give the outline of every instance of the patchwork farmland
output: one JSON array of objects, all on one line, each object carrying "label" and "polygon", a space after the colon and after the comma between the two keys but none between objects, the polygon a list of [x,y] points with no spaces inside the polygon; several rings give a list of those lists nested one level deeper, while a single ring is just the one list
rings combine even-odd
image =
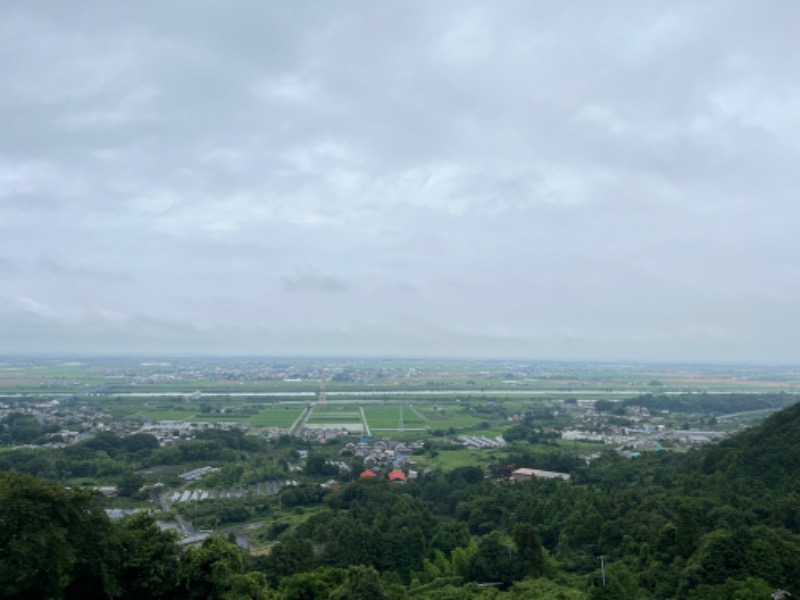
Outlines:
[{"label": "patchwork farmland", "polygon": [[325,429],[344,429],[356,433],[360,433],[368,430],[364,422],[361,409],[357,404],[329,404],[322,402],[314,406],[311,410],[304,425],[308,428]]},{"label": "patchwork farmland", "polygon": [[351,434],[412,440],[425,438],[431,435],[454,435],[462,433],[495,435],[508,425],[507,416],[511,410],[515,413],[552,400],[541,396],[526,398],[510,395],[504,398],[479,394],[415,394],[391,395],[380,392],[374,394],[329,396],[323,398],[290,396],[274,397],[243,394],[205,394],[179,395],[151,393],[144,395],[99,395],[93,398],[98,410],[121,420],[159,423],[161,428],[173,423],[185,428],[192,424],[209,427],[236,425],[257,429],[297,431],[303,428],[313,430],[348,430]]}]

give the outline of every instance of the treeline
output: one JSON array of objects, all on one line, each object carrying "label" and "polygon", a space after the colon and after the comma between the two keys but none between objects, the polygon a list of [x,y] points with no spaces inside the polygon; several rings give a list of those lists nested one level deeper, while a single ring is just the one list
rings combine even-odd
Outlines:
[{"label": "treeline", "polygon": [[[132,471],[154,466],[174,466],[207,462],[226,466],[225,472],[213,478],[221,485],[245,484],[282,475],[281,460],[264,461],[263,457],[269,453],[274,459],[277,453],[274,446],[262,438],[246,435],[238,430],[207,430],[198,433],[194,439],[173,446],[161,447],[155,437],[144,432],[123,437],[108,431],[99,433],[93,438],[60,448],[32,449],[19,449],[0,454],[0,470],[20,472],[55,481],[78,478],[96,479],[119,478]],[[255,464],[262,467],[255,472],[249,472]],[[292,452],[288,447],[284,454]]]},{"label": "treeline", "polygon": [[[665,411],[687,413],[702,413],[727,414],[775,408],[782,408],[800,401],[800,395],[780,393],[750,394],[733,393],[725,394],[677,394],[673,395],[657,394],[647,394],[626,399],[620,402],[623,407],[636,406],[647,408],[650,412]],[[617,404],[607,401],[597,401],[610,409]]]},{"label": "treeline", "polygon": [[54,441],[62,441],[51,437],[61,430],[60,425],[42,425],[33,415],[17,412],[13,412],[0,419],[0,445],[4,446],[17,445],[39,445]]},{"label": "treeline", "polygon": [[[172,533],[161,531],[149,516],[141,513],[116,524],[106,519],[96,497],[83,490],[72,490],[22,474],[0,472],[0,595],[4,598],[237,599],[244,598],[293,600],[327,598],[378,600],[385,598],[440,598],[493,597],[500,592],[468,583],[500,577],[498,585],[520,581],[504,595],[516,598],[529,598],[532,590],[562,591],[566,599],[582,595],[555,581],[533,579],[552,571],[533,525],[517,524],[510,539],[496,532],[475,541],[462,523],[434,517],[418,499],[411,499],[386,482],[366,482],[353,485],[327,525],[317,518],[308,522],[301,531],[274,547],[268,556],[252,557],[221,536],[208,538],[201,546],[180,550]],[[370,526],[365,523],[367,513],[374,517]],[[357,507],[359,497],[365,505],[363,512]],[[339,535],[331,535],[332,528],[340,528]]]}]

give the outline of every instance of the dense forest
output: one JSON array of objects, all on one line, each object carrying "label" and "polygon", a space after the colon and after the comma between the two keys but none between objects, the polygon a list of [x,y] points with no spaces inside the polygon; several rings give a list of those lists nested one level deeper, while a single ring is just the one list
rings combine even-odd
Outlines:
[{"label": "dense forest", "polygon": [[[761,425],[714,446],[684,454],[652,452],[631,460],[609,451],[587,466],[566,455],[563,460],[573,476],[571,481],[496,482],[477,466],[431,472],[403,485],[380,480],[358,480],[306,501],[325,504],[298,526],[274,533],[276,542],[267,555],[252,556],[221,536],[211,536],[201,546],[182,549],[171,532],[161,531],[144,512],[120,521],[109,521],[96,494],[19,472],[15,460],[5,457],[0,479],[0,595],[5,598],[271,598],[291,600],[331,598],[414,599],[501,598],[626,599],[671,598],[698,600],[800,596],[800,407],[799,403],[772,415]],[[211,436],[180,449],[158,449],[145,438],[103,438],[64,454],[34,455],[19,463],[36,475],[56,478],[59,471],[112,465],[114,452],[134,453],[141,464],[168,461],[172,452],[228,452],[233,460],[245,449],[254,454],[275,452],[259,440]]]}]

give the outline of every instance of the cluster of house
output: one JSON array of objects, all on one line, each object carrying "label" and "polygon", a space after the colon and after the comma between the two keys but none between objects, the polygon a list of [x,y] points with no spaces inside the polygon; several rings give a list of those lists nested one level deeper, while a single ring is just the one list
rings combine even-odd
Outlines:
[{"label": "cluster of house", "polygon": [[44,434],[49,441],[43,444],[31,445],[21,445],[17,447],[35,447],[39,448],[60,447],[93,438],[99,431],[114,431],[122,436],[135,432],[136,427],[114,421],[113,416],[98,411],[91,407],[63,403],[57,399],[26,402],[22,403],[16,399],[7,401],[0,402],[0,419],[12,413],[19,413],[31,415],[42,425],[57,425],[61,428],[53,433]]},{"label": "cluster of house", "polygon": [[562,439],[573,441],[586,441],[602,443],[606,441],[606,436],[602,434],[581,430],[564,430],[561,434]]},{"label": "cluster of house", "polygon": [[631,448],[643,450],[656,449],[663,442],[670,442],[671,445],[681,447],[697,447],[727,437],[727,432],[691,430],[675,430],[666,428],[662,425],[646,425],[638,428],[626,427],[616,427],[606,433],[599,433],[578,429],[566,430],[562,432],[561,437],[566,440],[594,442],[608,444],[613,444],[622,448]]},{"label": "cluster of house", "polygon": [[145,424],[138,432],[150,434],[157,438],[161,446],[167,446],[182,442],[193,437],[198,432],[207,429],[219,429],[226,430],[238,428],[241,429],[249,429],[248,424],[240,422],[223,422],[217,421],[213,422],[189,421],[158,421]]},{"label": "cluster of house", "polygon": [[641,449],[651,449],[657,446],[660,446],[662,441],[673,447],[698,447],[710,443],[714,441],[718,441],[728,436],[729,432],[691,430],[670,430],[668,429],[656,436],[652,435],[638,438],[630,444],[631,447]]},{"label": "cluster of house", "polygon": [[343,437],[347,437],[354,434],[346,428],[326,428],[302,427],[295,431],[294,435],[306,442],[323,444],[337,440]]},{"label": "cluster of house", "polygon": [[327,460],[326,463],[338,469],[340,473],[346,473],[350,471],[350,466],[346,463],[342,461],[337,461]]},{"label": "cluster of house", "polygon": [[366,468],[386,469],[391,467],[402,468],[413,466],[412,456],[414,451],[423,449],[422,443],[416,442],[407,444],[402,442],[390,440],[382,440],[374,441],[370,438],[361,438],[358,443],[347,443],[342,452],[350,452],[354,456],[363,457],[363,463]]},{"label": "cluster of house", "polygon": [[[607,423],[607,416],[595,411],[595,400],[577,400],[575,405],[564,403],[563,409],[574,415],[575,427],[561,432],[562,439],[610,444],[623,448],[632,448],[642,450],[655,449],[661,442],[668,443],[673,447],[691,448],[727,437],[728,432],[692,430],[678,430],[653,422],[661,420],[662,416],[653,416],[646,407],[634,406],[625,406],[625,418],[636,425],[630,426],[614,425]],[[696,420],[702,415],[692,414],[686,416],[686,420]]]}]

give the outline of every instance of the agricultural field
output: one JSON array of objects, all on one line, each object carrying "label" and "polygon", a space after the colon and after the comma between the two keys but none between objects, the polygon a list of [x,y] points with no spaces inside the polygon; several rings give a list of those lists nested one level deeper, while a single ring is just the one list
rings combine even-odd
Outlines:
[{"label": "agricultural field", "polygon": [[438,401],[435,405],[414,405],[421,416],[427,419],[427,425],[435,429],[474,427],[487,420],[484,416],[478,417],[464,413],[464,408],[458,404],[446,404]]},{"label": "agricultural field", "polygon": [[[455,399],[438,397],[434,399],[415,397],[413,401],[363,399],[351,402],[337,401],[317,403],[313,408],[306,422],[307,427],[330,428],[340,426],[356,431],[362,431],[365,420],[370,432],[410,440],[423,438],[433,430],[467,430],[476,433],[480,427],[481,435],[498,435],[507,425],[499,414],[467,414],[470,408],[490,405],[487,399],[472,399],[468,406]],[[170,396],[143,398],[111,396],[98,396],[91,400],[98,410],[126,420],[175,421],[186,421],[214,423],[231,422],[247,424],[253,427],[272,427],[288,429],[297,421],[308,403],[297,399],[265,403],[253,403],[246,398],[222,396],[205,396],[200,400],[188,400],[182,397]],[[514,399],[514,410],[534,402],[541,403],[542,398],[531,401]],[[493,406],[505,403],[492,402]]]},{"label": "agricultural field", "polygon": [[184,421],[188,420],[194,416],[195,412],[163,410],[165,411],[144,411],[132,416],[135,417],[143,417],[152,421]]},{"label": "agricultural field", "polygon": [[428,455],[418,456],[414,456],[419,469],[440,469],[445,471],[449,471],[461,467],[473,466],[488,467],[488,465],[502,461],[506,455],[504,451],[500,450],[482,450],[460,449],[439,452],[434,458]]},{"label": "agricultural field", "polygon": [[[651,392],[736,392],[749,393],[773,391],[795,392],[800,389],[800,369],[787,367],[589,363],[566,363],[523,361],[461,361],[244,358],[169,358],[101,357],[89,358],[5,357],[0,362],[0,394],[66,397],[76,394],[117,395],[121,394],[193,396],[198,391],[205,397],[231,396],[243,399],[248,396],[315,399],[323,387],[333,397],[344,399],[374,398],[401,401],[397,394],[426,396],[428,400],[489,396],[573,395],[584,398],[616,397]],[[420,398],[410,396],[402,399],[416,402]]]},{"label": "agricultural field", "polygon": [[321,428],[336,428],[340,427],[360,432],[363,428],[363,422],[359,405],[341,404],[334,405],[322,403],[314,407],[306,422],[306,426],[312,428],[316,427]]},{"label": "agricultural field", "polygon": [[235,423],[249,423],[251,417],[242,415],[230,414],[197,414],[192,417],[191,420],[197,422],[218,422],[222,423],[226,422]]},{"label": "agricultural field", "polygon": [[364,407],[364,412],[370,429],[374,431],[384,429],[394,429],[405,428],[417,429],[422,428],[426,428],[428,424],[428,420],[410,405],[403,403],[398,404],[393,404]]},{"label": "agricultural field", "polygon": [[295,422],[302,412],[302,407],[291,406],[291,407],[267,409],[261,411],[256,415],[250,418],[250,425],[256,427],[268,427],[289,428]]},{"label": "agricultural field", "polygon": [[352,419],[359,421],[361,420],[360,407],[354,404],[330,405],[320,404],[314,407],[308,422],[319,422],[343,420],[345,421]]},{"label": "agricultural field", "polygon": [[453,401],[445,402],[438,399],[436,405],[427,405],[418,401],[413,404],[402,402],[385,402],[378,404],[353,404],[319,405],[314,408],[306,423],[307,427],[331,427],[336,425],[349,426],[362,424],[362,411],[370,432],[378,434],[382,433],[400,439],[414,439],[430,435],[431,430],[480,430],[482,435],[499,435],[507,423],[498,415],[485,415],[475,416],[465,413],[465,407]]}]

